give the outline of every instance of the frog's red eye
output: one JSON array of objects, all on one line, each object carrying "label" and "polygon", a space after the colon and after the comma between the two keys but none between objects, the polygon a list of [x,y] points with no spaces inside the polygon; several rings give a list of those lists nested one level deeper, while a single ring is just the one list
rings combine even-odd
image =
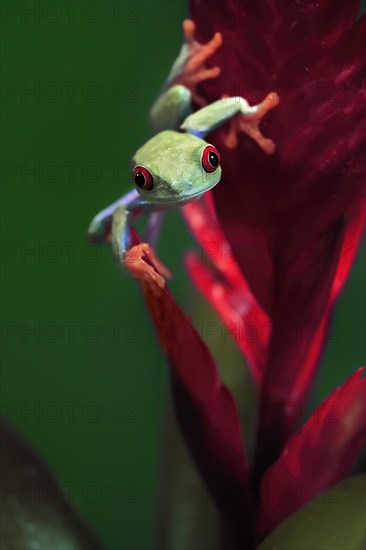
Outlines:
[{"label": "frog's red eye", "polygon": [[133,179],[136,185],[144,190],[148,191],[153,189],[154,186],[154,182],[152,174],[145,167],[141,166],[136,166],[133,171]]},{"label": "frog's red eye", "polygon": [[202,156],[202,166],[206,172],[211,173],[215,171],[218,167],[220,163],[220,157],[219,153],[215,147],[209,144],[203,151]]}]

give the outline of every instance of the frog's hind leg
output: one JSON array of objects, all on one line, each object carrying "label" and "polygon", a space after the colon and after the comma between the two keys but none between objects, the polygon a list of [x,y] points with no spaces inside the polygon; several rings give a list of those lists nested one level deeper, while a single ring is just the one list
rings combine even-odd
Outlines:
[{"label": "frog's hind leg", "polygon": [[161,95],[157,99],[150,111],[150,124],[155,134],[164,130],[177,130],[184,119],[192,112],[191,103],[191,93],[189,89],[182,85],[176,85],[171,87]]},{"label": "frog's hind leg", "polygon": [[183,30],[185,41],[176,60],[173,65],[162,91],[152,108],[150,112],[151,125],[155,133],[169,129],[177,130],[182,122],[192,111],[192,102],[202,107],[208,102],[197,93],[197,86],[200,82],[218,77],[221,71],[220,66],[208,67],[206,63],[215,53],[222,43],[222,34],[217,32],[207,44],[201,44],[195,38],[195,23],[188,19],[183,22]]},{"label": "frog's hind leg", "polygon": [[195,24],[192,20],[188,19],[183,22],[183,31],[185,39],[185,43],[182,48],[180,55],[173,67],[168,79],[174,84],[182,84],[191,90],[193,102],[201,106],[207,104],[206,100],[197,93],[196,85],[205,80],[215,78],[220,75],[221,69],[219,66],[207,67],[206,62],[209,58],[213,56],[222,43],[222,33],[216,32],[208,43],[204,44],[199,43],[195,37]]}]

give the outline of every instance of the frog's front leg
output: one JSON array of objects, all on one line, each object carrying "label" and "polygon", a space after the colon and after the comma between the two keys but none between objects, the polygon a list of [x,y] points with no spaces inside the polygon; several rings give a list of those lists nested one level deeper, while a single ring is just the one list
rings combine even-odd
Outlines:
[{"label": "frog's front leg", "polygon": [[201,44],[194,38],[195,26],[193,20],[184,20],[183,25],[183,30],[185,41],[177,58],[173,65],[162,92],[154,104],[150,112],[151,124],[155,133],[168,129],[177,130],[181,123],[192,111],[192,102],[202,106],[206,104],[206,100],[197,93],[197,85],[204,80],[215,78],[220,74],[220,66],[208,68],[205,63],[216,51],[222,43],[221,33],[216,33],[207,44]]},{"label": "frog's front leg", "polygon": [[277,93],[273,92],[266,96],[266,97],[260,104],[250,107],[246,100],[241,111],[241,116],[234,117],[230,122],[230,128],[225,143],[228,148],[233,148],[237,147],[238,141],[237,136],[240,131],[245,133],[250,137],[268,154],[272,154],[275,149],[275,145],[273,141],[263,136],[259,127],[260,122],[267,112],[275,107],[279,104],[279,97]]},{"label": "frog's front leg", "polygon": [[187,132],[203,138],[210,132],[231,119],[231,126],[226,141],[226,147],[233,148],[237,146],[237,134],[240,130],[248,135],[268,154],[272,154],[275,149],[275,145],[272,140],[264,137],[261,132],[259,126],[261,120],[268,111],[279,104],[279,96],[273,92],[268,94],[264,101],[259,104],[251,107],[243,97],[225,97],[197,111],[186,118],[180,127]]},{"label": "frog's front leg", "polygon": [[88,231],[88,240],[95,244],[102,244],[111,240],[112,222],[113,214],[118,206],[123,206],[127,208],[134,203],[136,205],[139,199],[139,195],[135,188],[104,209],[95,216],[89,226]]},{"label": "frog's front leg", "polygon": [[131,246],[130,225],[130,218],[133,213],[134,207],[133,204],[128,208],[123,205],[119,205],[115,210],[113,214],[112,231],[112,244],[114,255],[118,262],[136,279],[146,282],[156,295],[160,294],[165,285],[164,277],[171,278],[171,273],[157,257],[149,243],[141,243]]}]

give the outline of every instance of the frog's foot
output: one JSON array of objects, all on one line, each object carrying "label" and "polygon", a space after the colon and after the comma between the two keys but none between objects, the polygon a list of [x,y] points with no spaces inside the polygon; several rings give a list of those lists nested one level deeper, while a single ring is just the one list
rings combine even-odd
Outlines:
[{"label": "frog's foot", "polygon": [[[140,243],[127,250],[124,257],[124,265],[131,275],[136,279],[146,282],[155,295],[160,296],[165,286],[165,282],[164,277],[171,278],[171,274],[167,267],[159,260],[150,245],[146,243]],[[145,261],[144,257],[151,260],[156,269],[151,265]]]},{"label": "frog's foot", "polygon": [[182,72],[174,79],[174,84],[181,84],[188,88],[191,92],[193,101],[202,107],[208,102],[201,96],[196,91],[197,84],[205,80],[215,78],[219,75],[221,71],[220,67],[207,68],[205,63],[216,51],[222,45],[222,36],[220,32],[215,33],[212,39],[206,44],[200,44],[195,38],[195,24],[192,20],[188,19],[183,22],[183,30],[185,38],[185,42],[187,53]]},{"label": "frog's foot", "polygon": [[255,106],[248,108],[248,112],[239,115],[232,119],[230,123],[230,128],[225,143],[228,148],[233,148],[237,147],[238,141],[237,136],[238,132],[242,131],[252,138],[267,154],[272,154],[275,149],[275,145],[273,141],[263,136],[259,128],[260,122],[267,112],[279,104],[279,98],[278,94],[272,92],[266,96],[263,102]]}]

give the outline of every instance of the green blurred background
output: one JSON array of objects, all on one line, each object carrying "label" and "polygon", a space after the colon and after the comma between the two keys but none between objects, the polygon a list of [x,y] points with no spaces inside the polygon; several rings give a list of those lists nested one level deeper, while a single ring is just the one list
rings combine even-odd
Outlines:
[{"label": "green blurred background", "polygon": [[[86,227],[95,213],[131,188],[127,163],[137,148],[150,136],[147,114],[181,45],[181,21],[187,14],[187,1],[173,1],[2,2],[2,83],[2,354],[1,389],[2,411],[53,467],[67,493],[108,549],[152,549],[156,498],[167,390],[167,369],[136,284],[116,269],[109,250],[90,247],[86,242]],[[365,262],[359,258],[339,305],[323,368],[312,400],[314,405],[364,361],[365,307]],[[197,325],[215,317],[190,286],[181,264],[183,253],[193,244],[177,212],[168,215],[159,247],[159,254],[173,271],[172,291]],[[209,341],[222,357],[229,340],[220,344]]]}]

